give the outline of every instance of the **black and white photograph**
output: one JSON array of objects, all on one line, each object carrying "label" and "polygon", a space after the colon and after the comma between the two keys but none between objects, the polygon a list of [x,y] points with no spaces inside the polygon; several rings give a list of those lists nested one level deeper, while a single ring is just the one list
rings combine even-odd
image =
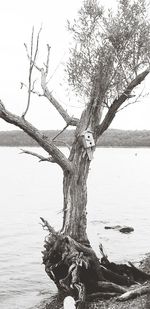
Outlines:
[{"label": "black and white photograph", "polygon": [[150,0],[44,0],[32,1],[6,0],[0,2],[0,309],[150,309],[150,73]]}]

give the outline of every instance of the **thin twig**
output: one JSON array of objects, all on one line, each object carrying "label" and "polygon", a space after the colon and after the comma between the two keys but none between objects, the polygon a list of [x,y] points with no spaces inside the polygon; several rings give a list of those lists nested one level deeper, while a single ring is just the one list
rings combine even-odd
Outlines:
[{"label": "thin twig", "polygon": [[35,79],[32,84],[32,87],[31,92],[35,91],[34,90],[34,88],[36,81]]},{"label": "thin twig", "polygon": [[34,152],[29,151],[21,149],[21,153],[19,154],[28,154],[36,157],[40,159],[39,162],[47,161],[53,163],[55,163],[55,161],[52,157],[48,157],[46,158],[43,156]]},{"label": "thin twig", "polygon": [[39,43],[40,34],[42,30],[42,27],[41,27],[38,33],[36,43],[36,47],[33,61],[32,62],[33,67],[34,66],[37,56],[38,51]]},{"label": "thin twig", "polygon": [[119,109],[116,113],[120,112],[121,111],[130,105],[132,105],[138,103],[138,100],[133,101],[135,102],[130,102],[128,103],[123,107]]},{"label": "thin twig", "polygon": [[[72,117],[70,117],[66,111],[58,101],[53,97],[52,93],[47,87],[47,85],[49,81],[46,81],[48,72],[49,70],[49,65],[50,51],[50,47],[47,43],[47,49],[48,49],[46,62],[45,67],[47,68],[40,68],[36,63],[37,52],[38,52],[39,37],[41,29],[40,30],[37,37],[36,49],[35,54],[33,59],[31,59],[31,57],[29,54],[28,49],[26,43],[25,45],[24,43],[27,54],[27,56],[30,62],[31,66],[30,70],[32,74],[32,70],[34,66],[41,74],[41,86],[43,90],[43,94],[53,105],[66,122],[68,127],[68,124],[72,126],[77,126],[79,119]],[[26,110],[22,116],[24,118],[29,108],[30,102],[30,96],[28,98],[28,102]],[[33,93],[37,94],[39,96],[43,96],[38,92],[31,88],[31,84],[30,87],[30,95]],[[24,84],[22,82],[21,84],[21,89]]]},{"label": "thin twig", "polygon": [[[130,102],[126,104],[126,105],[119,109],[118,110],[117,112],[119,112],[124,109],[130,105],[132,105],[138,103],[139,98],[141,97],[144,90],[143,88],[142,90],[134,102]],[[130,97],[129,96],[129,98],[130,98]]]},{"label": "thin twig", "polygon": [[32,64],[33,51],[34,35],[34,28],[33,26],[31,38],[31,43],[30,56],[30,60],[29,71],[28,86],[28,95],[27,106],[23,114],[22,115],[23,119],[24,118],[28,111],[30,103],[31,93],[31,81],[32,77],[33,63]]},{"label": "thin twig", "polygon": [[51,46],[50,48],[49,44],[47,44],[47,56],[46,69],[46,75],[48,75],[49,68],[49,64],[50,52]]},{"label": "thin twig", "polygon": [[[29,55],[27,46],[25,43],[25,46],[29,60],[30,60],[29,70],[28,87],[28,95],[27,106],[23,114],[22,115],[23,118],[25,118],[25,116],[27,113],[30,105],[31,95],[33,88],[31,85],[32,83],[32,75],[33,69],[35,65],[36,60],[38,51],[39,41],[39,39],[40,33],[42,29],[41,27],[38,33],[36,43],[36,47],[35,52],[33,57],[33,53],[34,39],[34,26],[32,30],[31,40],[30,55]],[[33,84],[34,86],[34,83]]]},{"label": "thin twig", "polygon": [[67,123],[65,127],[51,140],[54,141],[55,141],[57,137],[63,133],[70,124],[71,123]]},{"label": "thin twig", "polygon": [[47,82],[47,85],[51,79],[52,79],[59,67],[66,53],[65,51],[63,55],[61,58],[55,68],[53,72],[49,78]]},{"label": "thin twig", "polygon": [[42,226],[44,230],[46,227],[48,231],[54,235],[56,235],[57,234],[53,227],[48,223],[48,221],[41,217],[40,218],[42,222]]},{"label": "thin twig", "polygon": [[30,59],[30,58],[27,45],[25,42],[24,44],[26,51],[28,59]]},{"label": "thin twig", "polygon": [[40,97],[44,97],[44,94],[42,94],[35,90],[31,90],[32,93],[35,94]]},{"label": "thin twig", "polygon": [[[34,83],[31,90],[31,91],[34,95],[35,94],[40,97],[44,96],[44,94],[37,92],[39,91],[34,90]],[[22,82],[21,83],[20,89],[24,88],[22,87],[28,88],[28,86]],[[35,82],[35,81],[34,80],[34,82]]]}]

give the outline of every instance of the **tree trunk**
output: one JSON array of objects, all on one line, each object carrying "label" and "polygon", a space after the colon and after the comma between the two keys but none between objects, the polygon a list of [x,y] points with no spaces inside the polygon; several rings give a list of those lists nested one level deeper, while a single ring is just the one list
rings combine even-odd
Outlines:
[{"label": "tree trunk", "polygon": [[45,264],[45,270],[48,275],[55,283],[60,291],[63,292],[63,297],[70,295],[74,297],[78,304],[77,308],[83,308],[86,300],[91,296],[88,295],[92,293],[92,297],[110,297],[126,292],[126,289],[122,288],[122,285],[129,286],[135,283],[135,279],[138,279],[137,275],[138,271],[133,271],[133,267],[123,266],[117,265],[109,262],[107,258],[103,256],[103,264],[98,258],[90,246],[86,231],[87,223],[86,213],[87,195],[87,179],[90,165],[90,161],[86,150],[83,145],[79,134],[75,139],[69,158],[69,159],[73,168],[69,171],[64,171],[63,191],[64,191],[64,210],[63,226],[61,231],[57,232],[49,225],[47,221],[42,218],[43,226],[48,228],[49,234],[45,240],[43,255],[43,264]]},{"label": "tree trunk", "polygon": [[69,159],[73,164],[73,173],[68,172],[64,172],[63,188],[64,198],[64,211],[63,226],[62,230],[63,234],[69,235],[70,236],[77,241],[85,245],[89,245],[89,242],[86,231],[87,223],[87,215],[86,211],[87,197],[87,179],[90,165],[90,161],[86,152],[79,138],[73,145]]}]

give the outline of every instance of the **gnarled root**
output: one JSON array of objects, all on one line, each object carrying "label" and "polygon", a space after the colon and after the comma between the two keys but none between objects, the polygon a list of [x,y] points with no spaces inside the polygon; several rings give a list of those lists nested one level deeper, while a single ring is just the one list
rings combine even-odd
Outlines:
[{"label": "gnarled root", "polygon": [[132,265],[131,266],[123,265],[117,265],[114,263],[110,263],[107,257],[103,255],[101,263],[92,249],[77,242],[70,237],[57,232],[51,227],[47,221],[41,218],[44,227],[49,231],[49,235],[45,239],[43,255],[43,264],[45,264],[45,270],[48,275],[55,283],[60,291],[63,291],[64,295],[72,295],[78,304],[78,308],[81,308],[85,301],[91,299],[98,297],[102,297],[107,298],[122,294],[118,299],[123,300],[127,299],[128,295],[137,295],[149,292],[149,288],[140,288],[133,293],[133,291],[128,292],[127,287],[135,283],[135,279],[139,278],[141,273],[142,280],[150,276],[140,271]]}]

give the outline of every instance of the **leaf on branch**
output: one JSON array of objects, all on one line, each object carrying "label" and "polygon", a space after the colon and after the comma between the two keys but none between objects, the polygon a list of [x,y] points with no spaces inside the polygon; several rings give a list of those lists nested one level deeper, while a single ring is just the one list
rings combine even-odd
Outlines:
[{"label": "leaf on branch", "polygon": [[[96,83],[95,99],[101,95],[102,105],[110,109],[115,99],[120,98],[122,94],[126,95],[129,100],[133,94],[124,92],[133,79],[139,76],[142,71],[149,67],[150,59],[150,23],[147,12],[148,10],[146,1],[125,1],[119,0],[117,6],[117,10],[110,10],[107,12],[103,10],[99,1],[84,1],[76,19],[75,18],[72,26],[68,21],[68,29],[71,33],[73,42],[68,59],[66,70],[68,75],[68,82],[72,87],[76,94],[84,98],[89,102]],[[99,108],[99,113],[101,112]]]}]

